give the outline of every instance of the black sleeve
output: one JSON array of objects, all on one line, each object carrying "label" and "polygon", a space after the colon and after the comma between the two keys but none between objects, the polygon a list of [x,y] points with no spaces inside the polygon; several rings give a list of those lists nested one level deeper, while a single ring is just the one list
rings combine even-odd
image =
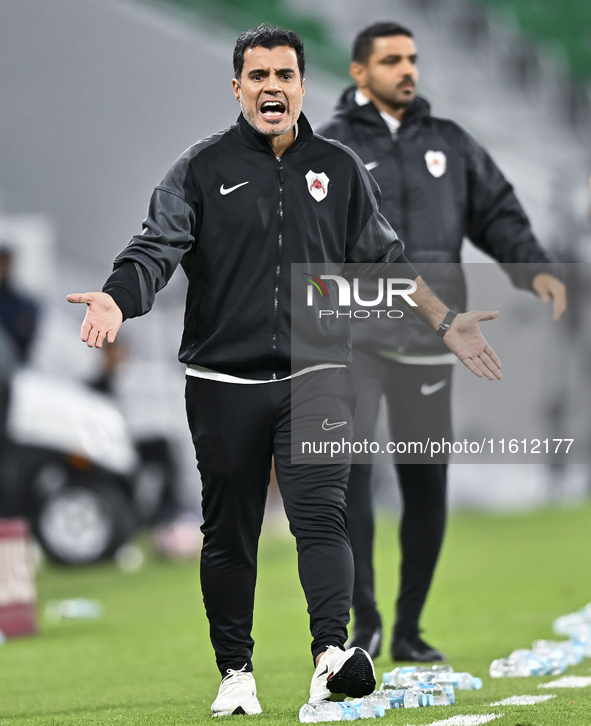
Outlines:
[{"label": "black sleeve", "polygon": [[134,263],[127,261],[120,264],[109,277],[103,287],[102,291],[111,295],[123,314],[123,321],[141,314],[141,297],[139,275]]},{"label": "black sleeve", "polygon": [[403,277],[408,278],[414,281],[416,279],[420,276],[418,272],[406,257],[402,252],[394,262],[402,267],[396,269]]},{"label": "black sleeve", "polygon": [[115,259],[113,272],[103,287],[103,291],[110,294],[122,311],[124,319],[146,314],[151,308],[157,292],[165,286],[184,256],[190,251],[195,240],[194,235],[196,212],[193,206],[188,203],[185,188],[188,172],[188,167],[198,150],[198,144],[185,151],[175,162],[161,183],[154,189],[141,233],[134,236],[128,245]]},{"label": "black sleeve", "polygon": [[[541,271],[556,273],[553,269],[547,269],[551,260],[534,235],[530,222],[515,194],[513,189],[491,157],[468,133],[464,132],[462,140],[467,172],[467,203],[465,233],[475,245],[502,265],[515,286],[531,290],[533,278]],[[529,263],[516,265],[512,263]]]}]

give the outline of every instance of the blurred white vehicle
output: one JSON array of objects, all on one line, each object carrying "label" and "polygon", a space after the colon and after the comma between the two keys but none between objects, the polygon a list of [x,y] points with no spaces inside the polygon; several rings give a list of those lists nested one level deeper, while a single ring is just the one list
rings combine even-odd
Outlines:
[{"label": "blurred white vehicle", "polygon": [[69,564],[88,563],[111,556],[129,537],[139,524],[135,506],[135,487],[139,460],[124,419],[108,397],[93,391],[83,384],[22,370],[12,377],[5,437],[0,465],[0,513],[4,516],[27,516],[43,549],[56,560]]}]

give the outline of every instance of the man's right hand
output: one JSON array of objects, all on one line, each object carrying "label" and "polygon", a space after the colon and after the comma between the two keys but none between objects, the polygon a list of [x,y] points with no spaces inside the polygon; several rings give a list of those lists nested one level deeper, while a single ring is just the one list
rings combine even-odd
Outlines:
[{"label": "man's right hand", "polygon": [[106,338],[109,343],[114,342],[123,321],[122,312],[113,299],[108,293],[98,292],[90,292],[88,293],[77,293],[68,295],[67,300],[71,303],[84,303],[88,306],[81,330],[81,339],[90,347],[101,348]]},{"label": "man's right hand", "polygon": [[484,376],[490,380],[496,379],[501,380],[502,375],[500,370],[502,363],[480,330],[479,323],[495,319],[499,315],[498,311],[469,311],[471,312],[456,315],[449,329],[444,335],[443,340],[451,351],[458,357],[460,361],[478,377]]}]

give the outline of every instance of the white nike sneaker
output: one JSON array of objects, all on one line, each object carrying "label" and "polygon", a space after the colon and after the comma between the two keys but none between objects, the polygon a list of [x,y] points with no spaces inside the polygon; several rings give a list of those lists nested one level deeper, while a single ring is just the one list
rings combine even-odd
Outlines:
[{"label": "white nike sneaker", "polygon": [[261,714],[262,710],[256,695],[256,685],[252,672],[245,672],[244,668],[239,671],[228,669],[227,674],[221,682],[217,696],[211,707],[212,716],[220,716],[244,714],[249,715]]},{"label": "white nike sneaker", "polygon": [[328,646],[326,651],[319,660],[311,683],[309,703],[313,704],[328,699],[334,694],[344,694],[353,698],[357,698],[368,695],[374,691],[376,683],[375,673],[372,661],[368,653],[364,650],[357,647],[344,651],[334,646]]}]

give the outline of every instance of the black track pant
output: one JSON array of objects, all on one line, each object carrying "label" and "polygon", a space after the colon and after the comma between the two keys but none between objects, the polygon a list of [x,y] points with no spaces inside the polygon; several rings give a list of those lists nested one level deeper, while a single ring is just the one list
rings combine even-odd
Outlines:
[{"label": "black track pant", "polygon": [[[425,441],[430,436],[436,439],[451,439],[451,411],[450,407],[451,365],[435,366],[405,365],[390,361],[375,354],[356,349],[352,369],[357,397],[357,407],[354,426],[354,440],[373,439],[380,397],[384,394],[387,405],[390,441]],[[397,455],[396,468],[403,504],[400,532],[402,557],[400,590],[396,606],[396,631],[399,636],[416,634],[421,613],[428,593],[443,540],[446,518],[446,479],[447,467],[446,463],[428,464],[403,463],[403,456]],[[354,556],[355,574],[353,605],[357,625],[370,628],[378,626],[381,621],[375,602],[372,557],[373,553],[374,519],[370,486],[371,464],[352,464],[347,496],[348,528]]]},{"label": "black track pant", "polygon": [[347,436],[351,435],[355,397],[348,369],[340,368],[306,374],[294,380],[251,385],[219,382],[187,376],[186,388],[187,413],[203,484],[202,496],[204,541],[201,559],[201,586],[218,667],[224,676],[227,669],[252,669],[251,660],[254,642],[251,636],[257,568],[257,552],[273,456],[279,486],[291,531],[296,538],[299,574],[308,604],[314,658],[330,645],[341,646],[346,641],[353,580],[353,563],[346,527],[345,494],[351,461],[334,464],[291,464],[291,402],[292,384],[297,390],[299,400],[306,399],[318,405],[318,428],[325,417],[332,421],[349,420]]}]

